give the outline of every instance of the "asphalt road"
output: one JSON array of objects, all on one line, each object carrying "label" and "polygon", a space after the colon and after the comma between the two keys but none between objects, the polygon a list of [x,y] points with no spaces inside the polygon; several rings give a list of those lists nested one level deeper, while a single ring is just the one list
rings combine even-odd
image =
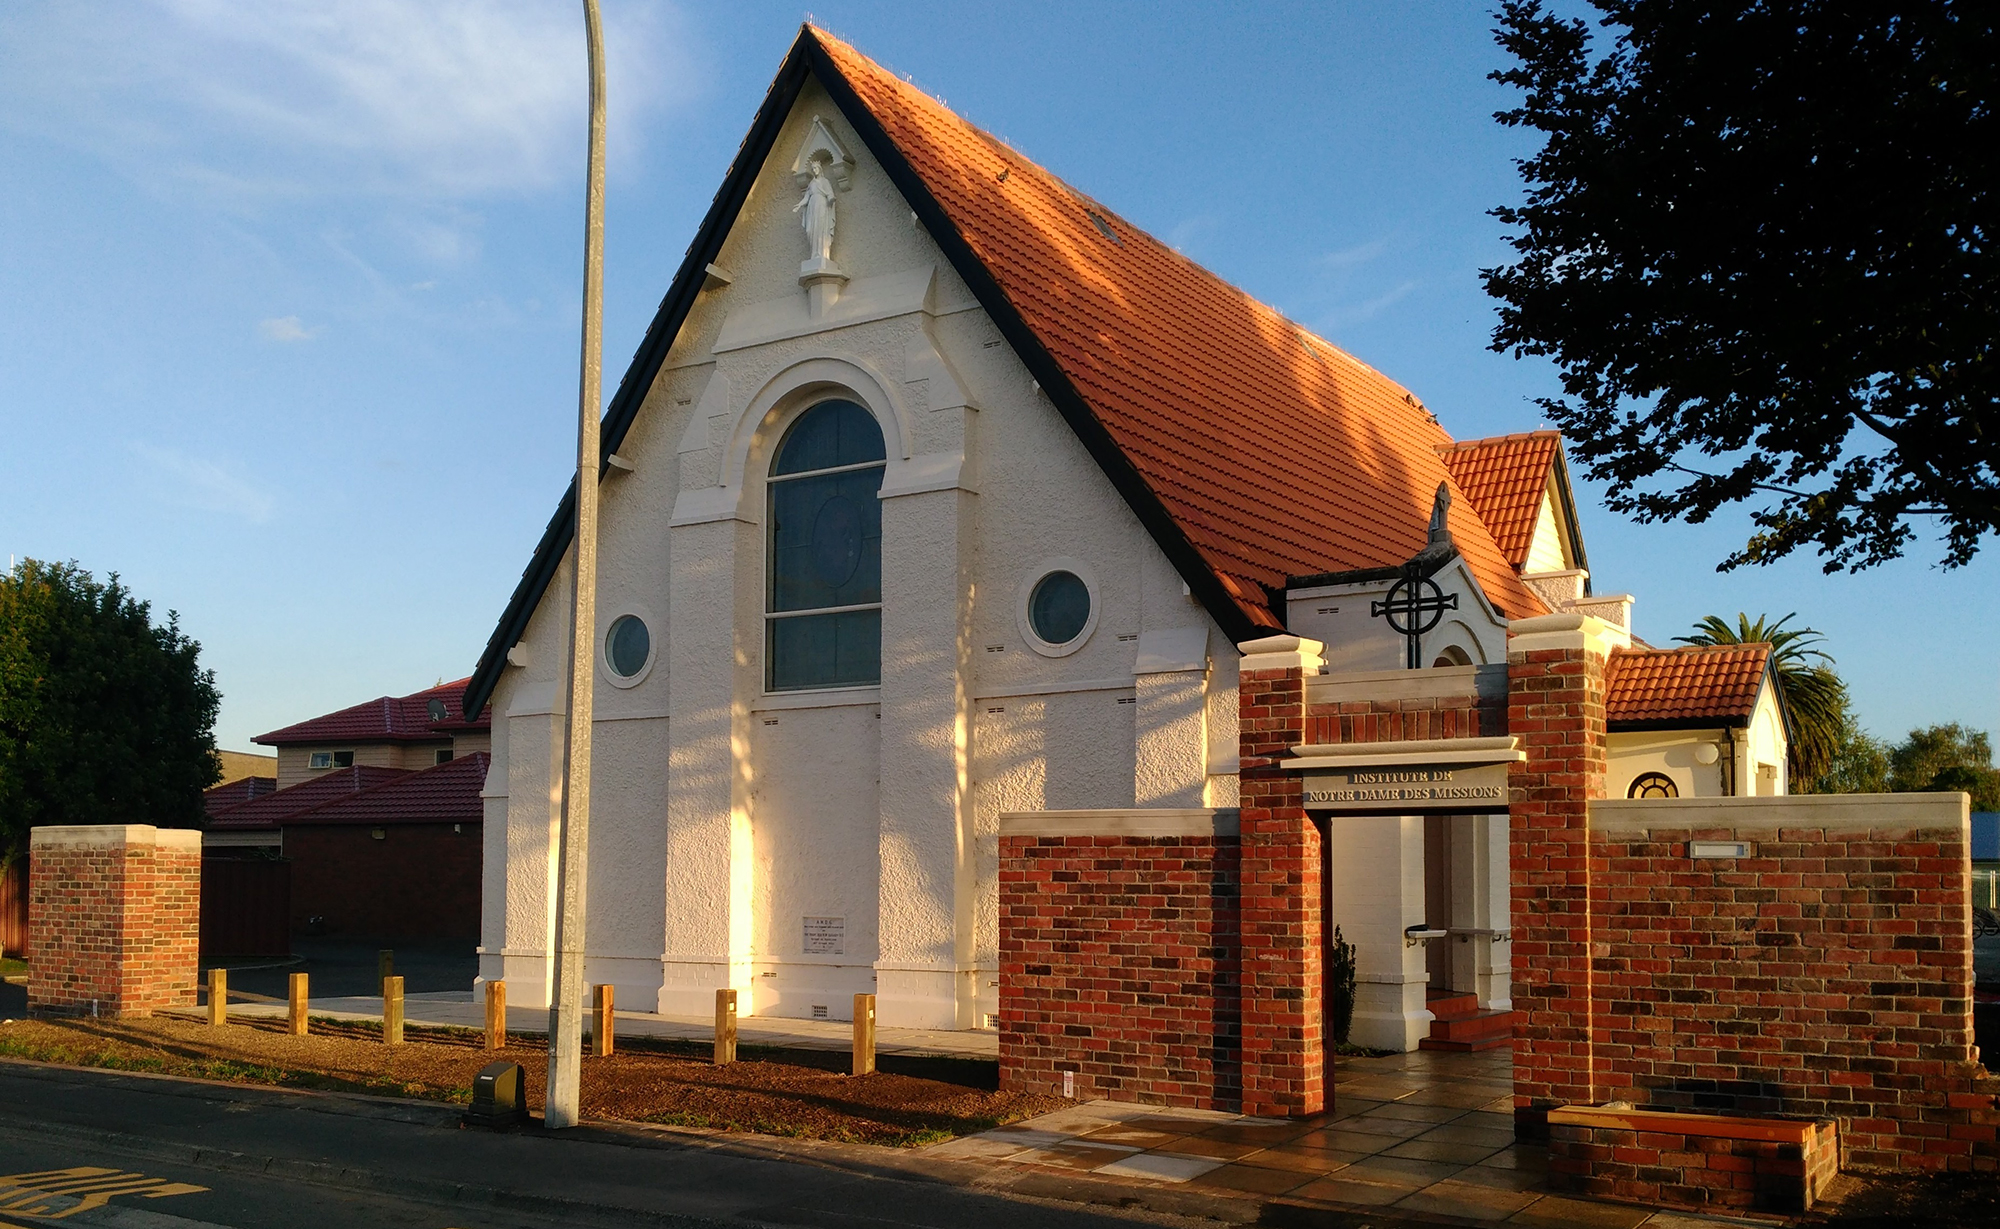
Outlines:
[{"label": "asphalt road", "polygon": [[908,1152],[741,1137],[673,1137],[602,1130],[500,1134],[458,1129],[456,1109],[423,1103],[305,1094],[0,1062],[0,1225],[90,1225],[128,1229],[422,1227],[445,1229],[539,1229],[543,1226],[691,1226],[760,1224],[855,1229],[1084,1229],[1141,1224],[1217,1227],[1253,1210],[1217,1205],[1149,1210],[1066,1201],[1060,1176],[1024,1186],[995,1169],[923,1160]]}]

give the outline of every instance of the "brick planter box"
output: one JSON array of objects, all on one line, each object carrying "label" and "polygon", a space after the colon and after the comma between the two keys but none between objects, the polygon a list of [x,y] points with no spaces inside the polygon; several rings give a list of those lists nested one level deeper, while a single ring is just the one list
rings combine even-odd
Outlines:
[{"label": "brick planter box", "polygon": [[1840,1167],[1837,1131],[1833,1120],[1801,1121],[1564,1106],[1549,1113],[1550,1182],[1558,1188],[1600,1197],[1698,1208],[1798,1212],[1808,1211]]}]

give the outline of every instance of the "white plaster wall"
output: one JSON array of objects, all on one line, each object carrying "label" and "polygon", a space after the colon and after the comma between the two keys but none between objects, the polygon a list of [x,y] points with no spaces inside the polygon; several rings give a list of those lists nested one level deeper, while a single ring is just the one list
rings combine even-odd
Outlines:
[{"label": "white plaster wall", "polygon": [[1759,696],[1747,733],[1746,761],[1749,774],[1741,793],[1748,795],[1762,792],[1759,786],[1758,765],[1769,766],[1773,771],[1770,791],[1773,795],[1782,796],[1788,793],[1788,742],[1775,689],[1768,678]]},{"label": "white plaster wall", "polygon": [[1355,945],[1357,969],[1356,1005],[1351,1040],[1358,1045],[1401,1051],[1414,1050],[1433,1019],[1425,1004],[1428,979],[1424,947],[1404,945],[1404,928],[1424,922],[1425,817],[1335,815],[1327,821],[1327,862],[1330,879],[1331,915],[1326,924],[1340,927],[1343,938]]},{"label": "white plaster wall", "polygon": [[[1371,603],[1383,600],[1396,581],[1392,579],[1294,589],[1287,594],[1289,632],[1322,641],[1325,669],[1328,673],[1404,669],[1406,640],[1390,628],[1385,618],[1371,615]],[[1444,596],[1457,596],[1457,609],[1445,613],[1438,626],[1423,637],[1420,659],[1426,668],[1449,646],[1462,647],[1472,665],[1506,661],[1506,624],[1487,602],[1463,560],[1454,560],[1431,577]]]},{"label": "white plaster wall", "polygon": [[[1718,797],[1727,794],[1726,770],[1731,744],[1727,729],[1611,732],[1607,738],[1607,792],[1612,798],[1625,799],[1633,782],[1644,773],[1659,772],[1673,780],[1682,797]],[[1717,748],[1717,761],[1703,766],[1696,755],[1703,745]]]},{"label": "white plaster wall", "polygon": [[[754,769],[751,778],[752,845],[754,852],[751,937],[759,1014],[810,1018],[814,1006],[826,1007],[830,1019],[851,1019],[852,994],[874,992],[874,965],[878,955],[877,929],[878,861],[875,855],[878,802],[879,705],[849,702],[835,707],[756,710],[750,732]],[[843,953],[813,954],[804,951],[803,920],[806,916],[843,918]]]},{"label": "white plaster wall", "polygon": [[1542,498],[1523,571],[1527,573],[1543,573],[1573,568],[1575,564],[1570,554],[1566,537],[1560,530],[1553,491],[1545,491]]},{"label": "white plaster wall", "polygon": [[[834,107],[809,84],[716,262],[731,279],[703,292],[621,451],[637,468],[603,483],[598,634],[623,612],[647,618],[655,659],[635,687],[600,686],[595,842],[616,853],[616,865],[593,863],[592,960],[651,950],[660,1010],[705,1013],[722,984],[745,993],[744,1011],[803,1016],[822,1002],[841,1019],[850,992],[879,988],[883,1023],[978,1024],[995,1006],[997,814],[1002,810],[1131,806],[1138,797],[1234,802],[1235,653],[1019,362]],[[763,481],[774,445],[792,418],[826,394],[858,399],[878,416],[890,452],[884,499],[884,682],[859,705],[814,708],[811,696],[763,696]],[[504,944],[518,978],[546,952],[550,786],[559,773],[560,716],[548,698],[495,724],[495,763],[506,763],[506,823],[489,825],[489,858],[505,864],[505,897],[488,908],[488,945]],[[839,194],[834,259],[854,280],[824,317],[810,317],[797,276],[804,251],[789,164],[816,115],[856,159],[852,190]],[[1060,657],[1037,653],[1021,630],[1020,595],[1059,559],[1091,580],[1098,614],[1085,643]],[[567,596],[553,586],[523,640],[530,665],[504,672],[495,712],[560,677]],[[1138,647],[1147,632],[1205,632],[1212,662],[1199,671],[1151,676],[1157,714],[1141,761]],[[846,918],[847,954],[836,962],[802,960],[797,931],[805,913]]]}]

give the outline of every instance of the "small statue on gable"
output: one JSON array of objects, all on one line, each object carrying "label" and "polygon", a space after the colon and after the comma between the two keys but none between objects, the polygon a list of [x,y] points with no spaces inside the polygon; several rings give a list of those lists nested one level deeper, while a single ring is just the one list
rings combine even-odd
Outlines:
[{"label": "small statue on gable", "polygon": [[810,164],[810,177],[793,212],[802,214],[801,223],[808,240],[808,263],[830,263],[835,220],[835,185],[827,174],[827,160],[824,155],[815,153]]}]

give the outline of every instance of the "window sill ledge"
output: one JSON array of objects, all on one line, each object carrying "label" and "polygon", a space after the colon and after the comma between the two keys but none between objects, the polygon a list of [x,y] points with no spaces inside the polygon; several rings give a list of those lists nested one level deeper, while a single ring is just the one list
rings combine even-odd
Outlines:
[{"label": "window sill ledge", "polygon": [[756,712],[856,706],[878,706],[881,701],[880,686],[872,686],[763,694],[751,703],[750,712]]}]

